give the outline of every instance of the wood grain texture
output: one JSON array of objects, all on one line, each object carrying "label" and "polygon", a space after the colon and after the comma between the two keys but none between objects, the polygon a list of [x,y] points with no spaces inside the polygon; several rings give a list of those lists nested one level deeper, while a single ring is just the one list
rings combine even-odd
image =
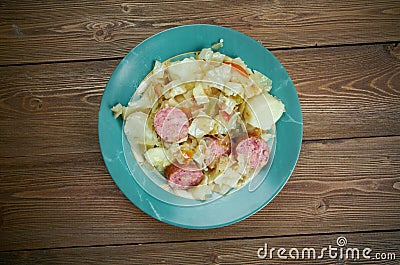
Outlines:
[{"label": "wood grain texture", "polygon": [[[400,135],[400,61],[381,45],[371,46],[307,49],[274,52],[276,56],[281,60],[293,80],[298,92],[303,113],[304,127],[304,139],[310,140],[393,135]],[[117,59],[107,61],[47,64],[24,66],[0,67],[0,134],[2,143],[0,147],[0,157],[7,157],[49,154],[99,152],[97,133],[97,115],[103,91],[112,72],[118,63]]]},{"label": "wood grain texture", "polygon": [[304,143],[299,161],[293,175],[281,193],[265,208],[253,216],[239,223],[223,228],[206,231],[182,229],[159,222],[144,214],[124,197],[115,185],[105,169],[98,152],[80,154],[76,153],[47,156],[31,156],[1,159],[0,185],[1,189],[0,198],[1,205],[0,250],[8,250],[117,244],[198,240],[310,234],[316,233],[345,232],[398,229],[400,225],[400,161],[400,136],[394,137],[366,138]]},{"label": "wood grain texture", "polygon": [[[197,264],[201,265],[208,264],[228,265],[259,264],[372,264],[397,264],[400,253],[400,232],[372,233],[338,234],[315,236],[299,236],[255,239],[212,241],[178,243],[113,246],[42,250],[10,252],[0,252],[0,264],[95,264],[177,264]],[[317,258],[321,253],[321,249],[330,245],[334,248],[339,248],[336,241],[338,237],[346,237],[348,244],[342,248],[344,255],[340,259],[340,250],[333,250],[331,254],[334,258],[330,258],[327,250],[323,258],[309,259],[308,252],[304,252],[305,259],[301,259],[303,248],[315,248]],[[273,247],[272,258],[268,256],[264,259],[258,258],[257,252],[259,248],[263,248],[267,244],[269,252]],[[289,252],[292,247],[299,250],[299,259],[289,257]],[[285,248],[287,259],[280,259],[277,254],[278,248]],[[368,255],[370,259],[363,257],[362,252],[366,248],[371,248],[372,252]],[[356,251],[353,257],[352,252],[346,252],[348,248],[358,248],[359,256]],[[383,253],[387,256],[386,260],[376,260],[376,257],[384,257]]]},{"label": "wood grain texture", "polygon": [[[304,127],[304,139],[323,139],[349,137],[363,137],[382,135],[399,135],[400,127],[398,116],[400,112],[400,60],[388,51],[388,46],[378,46],[362,46],[343,48],[334,48],[306,50],[292,50],[287,53],[282,52],[275,54],[285,67],[292,79],[298,92],[303,113]],[[317,77],[313,73],[318,73]]]},{"label": "wood grain texture", "polygon": [[119,57],[124,55],[137,44],[153,34],[174,26],[199,23],[215,24],[230,27],[249,35],[269,48],[278,48],[301,47],[395,41],[400,41],[400,1],[387,0],[371,1],[318,1],[312,0],[302,1],[300,5],[294,1],[203,1],[165,1],[161,4],[157,1],[62,1],[48,1],[32,4],[30,0],[22,1],[2,1],[0,5],[0,65],[69,60],[81,60],[85,59]]},{"label": "wood grain texture", "polygon": [[[255,1],[159,1],[54,1],[34,2],[29,0],[15,1],[0,1],[0,264],[283,264],[279,258],[261,260],[257,258],[257,249],[268,243],[269,247],[302,248],[335,246],[337,236],[346,236],[349,247],[372,247],[373,253],[395,253],[397,260],[344,260],[339,258],[318,260],[285,260],[284,264],[397,264],[400,257],[400,66],[399,46],[395,43],[400,41],[400,0],[300,1],[259,0]],[[98,144],[97,129],[97,114],[104,89],[113,70],[127,52],[144,39],[165,29],[194,23],[207,23],[230,27],[247,34],[271,49],[289,73],[297,89],[303,112],[305,139],[297,166],[286,186],[269,205],[248,219],[227,227],[204,231],[181,229],[155,220],[135,207],[118,189],[104,166]]]}]

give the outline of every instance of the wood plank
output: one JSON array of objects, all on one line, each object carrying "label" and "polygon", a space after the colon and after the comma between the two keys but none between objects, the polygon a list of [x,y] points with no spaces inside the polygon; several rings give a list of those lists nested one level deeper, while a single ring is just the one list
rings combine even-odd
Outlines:
[{"label": "wood plank", "polygon": [[386,46],[376,45],[378,46],[369,46],[307,50],[303,52],[299,50],[278,53],[276,55],[288,72],[292,79],[298,92],[303,113],[304,131],[304,139],[308,140],[315,139],[322,139],[393,135],[398,135],[400,131],[400,125],[397,117],[400,113],[400,60],[389,52]]},{"label": "wood plank", "polygon": [[[371,46],[307,49],[275,52],[291,76],[299,94],[304,120],[304,139],[309,140],[394,135],[400,134],[400,64],[400,60],[395,57],[382,45]],[[3,143],[0,147],[0,156],[4,157],[79,152],[98,152],[97,121],[97,114],[103,90],[111,73],[118,63],[117,60],[93,62],[65,63],[7,67],[0,68],[0,135]]]},{"label": "wood plank", "polygon": [[[8,252],[0,252],[0,259],[6,264],[78,264],[83,262],[87,264],[196,264],[227,264],[231,265],[238,264],[342,264],[398,264],[400,252],[400,232],[372,233],[338,234],[312,236],[303,236],[268,238],[236,240],[189,242],[178,243],[112,246],[58,249],[26,251]],[[283,260],[277,255],[278,248],[286,248],[286,253],[282,254],[288,258]],[[336,243],[338,237],[345,237],[348,243],[341,247]],[[264,251],[260,251],[261,259],[257,253],[260,248],[264,248],[267,243],[268,256],[263,259]],[[331,258],[328,251],[321,253],[322,248],[330,246],[337,249],[331,251]],[[290,248],[296,248],[299,252],[299,258],[292,251],[293,259],[289,254]],[[363,256],[363,251],[366,247],[372,249],[370,254]],[[308,255],[306,248],[315,250],[315,260],[312,254]],[[277,249],[270,254],[271,248]],[[342,249],[342,258],[340,258],[340,249]],[[376,259],[385,257],[385,261]],[[354,255],[352,250],[347,249],[354,249]]]},{"label": "wood plank", "polygon": [[158,1],[136,1],[131,3],[123,1],[46,1],[40,4],[26,0],[22,1],[2,1],[0,5],[0,65],[40,62],[118,57],[123,56],[137,44],[153,34],[174,26],[203,23],[225,26],[241,31],[259,41],[268,48],[281,48],[399,41],[400,31],[400,0],[361,1],[357,0],[339,2],[332,0],[327,1],[303,0],[301,4],[291,1],[236,1],[232,2],[218,1],[186,1],[182,2],[166,1],[161,5]]},{"label": "wood plank", "polygon": [[0,204],[0,239],[0,251],[11,250],[79,246],[198,240],[310,234],[319,233],[345,232],[398,229],[400,225],[400,159],[400,136],[395,137],[361,138],[336,141],[314,141],[304,143],[301,155],[293,175],[283,190],[269,205],[253,216],[234,225],[205,232],[174,227],[157,221],[143,213],[128,201],[117,188],[108,174],[97,152],[81,154],[77,153],[46,156],[31,156],[0,159]]}]

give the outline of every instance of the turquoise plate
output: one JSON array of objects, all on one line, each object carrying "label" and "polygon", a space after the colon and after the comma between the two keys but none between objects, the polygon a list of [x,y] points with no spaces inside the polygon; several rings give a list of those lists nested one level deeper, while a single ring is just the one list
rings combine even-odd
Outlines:
[{"label": "turquoise plate", "polygon": [[[187,25],[163,31],[147,39],[131,50],[114,71],[107,85],[103,95],[99,112],[98,127],[100,146],[104,161],[109,172],[116,184],[129,200],[147,214],[163,222],[181,227],[199,229],[214,228],[229,225],[244,219],[255,213],[269,203],[279,192],[288,180],[296,164],[301,149],[303,127],[301,109],[295,88],[290,78],[282,65],[263,45],[246,35],[232,29],[213,25]],[[143,190],[134,179],[125,161],[122,143],[122,119],[114,119],[111,107],[118,103],[127,104],[137,87],[143,79],[152,69],[155,59],[163,61],[176,55],[209,47],[222,38],[225,44],[219,51],[233,57],[240,57],[247,63],[250,68],[260,71],[272,79],[273,83],[271,93],[281,99],[285,103],[286,112],[277,123],[276,150],[274,160],[265,180],[255,191],[251,192],[246,188],[210,203],[193,206],[179,206],[167,203],[157,199]],[[139,168],[134,174],[145,174]]]}]

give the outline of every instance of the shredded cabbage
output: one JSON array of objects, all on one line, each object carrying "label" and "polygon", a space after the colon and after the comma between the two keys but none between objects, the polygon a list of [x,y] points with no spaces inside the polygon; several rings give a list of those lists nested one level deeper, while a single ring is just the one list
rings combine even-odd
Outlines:
[{"label": "shredded cabbage", "polygon": [[222,87],[227,84],[227,83],[230,79],[231,75],[231,68],[229,65],[225,64],[221,64],[221,65],[208,71],[205,75],[204,80],[209,81],[218,85]]},{"label": "shredded cabbage", "polygon": [[272,95],[268,93],[264,93],[265,98],[266,97],[268,104],[269,107],[273,117],[274,123],[276,123],[280,118],[285,111],[285,107],[281,100]]},{"label": "shredded cabbage", "polygon": [[255,73],[251,74],[250,73],[250,77],[262,90],[269,93],[272,87],[272,83],[271,79],[270,79],[261,73],[255,70],[253,72]]},{"label": "shredded cabbage", "polygon": [[165,98],[170,99],[182,94],[186,93],[186,88],[183,86],[178,86],[180,85],[173,87],[169,89],[169,90],[164,93]]},{"label": "shredded cabbage", "polygon": [[226,56],[225,55],[218,52],[214,52],[209,48],[205,48],[204,50],[203,48],[199,55],[199,59],[207,61],[223,62]]},{"label": "shredded cabbage", "polygon": [[205,85],[203,83],[199,82],[198,81],[193,89],[193,96],[197,103],[198,105],[203,104],[209,102],[209,98],[205,92],[204,89],[205,89]]},{"label": "shredded cabbage", "polygon": [[155,132],[149,125],[147,122],[148,115],[142,112],[134,112],[127,117],[124,128],[124,132],[129,142],[132,146],[136,143],[148,145],[159,145],[160,143]]},{"label": "shredded cabbage", "polygon": [[223,39],[220,39],[219,42],[213,44],[211,48],[214,50],[217,50],[223,47]]},{"label": "shredded cabbage", "polygon": [[170,160],[166,156],[164,148],[160,147],[154,147],[156,148],[151,148],[146,151],[144,155],[145,157],[157,170],[162,171],[166,168],[165,167],[171,164]]},{"label": "shredded cabbage", "polygon": [[188,131],[189,134],[197,138],[200,138],[208,134],[214,129],[215,123],[214,119],[213,119],[209,116],[208,116],[204,113],[200,114],[200,115],[193,119]]}]

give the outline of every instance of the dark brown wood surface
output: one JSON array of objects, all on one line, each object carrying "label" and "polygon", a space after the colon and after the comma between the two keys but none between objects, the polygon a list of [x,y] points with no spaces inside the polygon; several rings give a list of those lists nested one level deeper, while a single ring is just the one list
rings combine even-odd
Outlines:
[{"label": "dark brown wood surface", "polygon": [[[299,264],[299,260],[291,259],[288,253],[291,247],[299,250],[299,256],[302,257],[303,248],[315,248],[316,259],[302,259],[300,264],[334,264],[333,261],[343,265],[343,260],[340,259],[340,251],[336,241],[337,237],[346,237],[349,247],[359,249],[359,254],[363,264],[396,264],[392,253],[398,253],[400,241],[400,232],[366,233],[361,235],[344,233],[316,236],[272,237],[251,239],[212,241],[190,242],[181,243],[128,245],[69,248],[45,250],[5,252],[2,256],[5,262],[12,264],[30,264],[34,263],[47,264],[101,264],[106,262],[112,264],[196,264],[200,265],[209,264],[224,264],[228,265],[257,264]],[[330,245],[339,249],[331,252],[333,257],[337,252],[337,258],[328,259],[329,253],[323,253],[326,259],[318,259],[323,247],[329,248]],[[277,260],[277,248],[287,248],[285,255],[289,258],[285,260]],[[364,259],[361,253],[366,248],[372,248],[370,259]],[[264,253],[260,252],[261,259],[257,253],[259,248],[264,248],[267,243],[268,256],[263,258]],[[348,258],[357,257],[357,252],[348,252]],[[344,264],[360,264],[360,261],[349,260]],[[391,257],[381,262],[375,258],[386,257]],[[272,255],[269,255],[271,248],[276,248]],[[304,252],[304,257],[308,257],[308,252]],[[346,258],[346,245],[343,254]]]},{"label": "dark brown wood surface", "polygon": [[[4,1],[0,4],[0,118],[0,264],[295,264],[398,264],[400,257],[400,85],[400,1],[167,1],[162,4],[157,1],[122,2],[118,1]],[[97,137],[97,117],[101,98],[108,79],[123,56],[139,42],[163,29],[193,23],[212,23],[233,28],[251,36],[272,50],[291,76],[299,95],[304,121],[304,139],[299,161],[290,180],[278,196],[266,207],[248,219],[227,227],[203,231],[178,228],[155,220],[138,209],[124,197],[111,178],[102,160]],[[362,259],[356,261],[325,258],[321,260],[303,260],[257,259],[257,249],[267,243],[272,247],[311,247],[320,248],[335,245],[338,236],[346,236],[349,247],[372,248],[375,253],[395,253],[397,258],[382,261]]]},{"label": "dark brown wood surface", "polygon": [[296,1],[179,1],[105,1],[45,1],[41,3],[33,3],[28,0],[22,1],[3,1],[0,5],[0,64],[15,64],[31,62],[41,62],[106,58],[124,55],[137,44],[153,34],[170,27],[188,24],[215,24],[239,30],[262,42],[267,48],[286,48],[396,41],[400,41],[400,20],[399,1],[388,0],[370,1],[353,0],[349,1],[318,1],[302,0],[300,3]]},{"label": "dark brown wood surface", "polygon": [[400,162],[400,137],[367,138],[329,141],[313,141],[304,143],[298,164],[293,175],[281,193],[265,208],[253,216],[237,224],[207,232],[177,228],[154,220],[132,205],[119,191],[106,171],[99,152],[31,157],[19,157],[12,160],[1,159],[4,169],[1,177],[3,185],[2,204],[2,220],[3,250],[8,250],[136,243],[181,241],[212,239],[257,237],[261,235],[275,236],[338,232],[393,230],[398,228],[399,223],[397,207],[400,203],[400,170],[397,166]]}]

